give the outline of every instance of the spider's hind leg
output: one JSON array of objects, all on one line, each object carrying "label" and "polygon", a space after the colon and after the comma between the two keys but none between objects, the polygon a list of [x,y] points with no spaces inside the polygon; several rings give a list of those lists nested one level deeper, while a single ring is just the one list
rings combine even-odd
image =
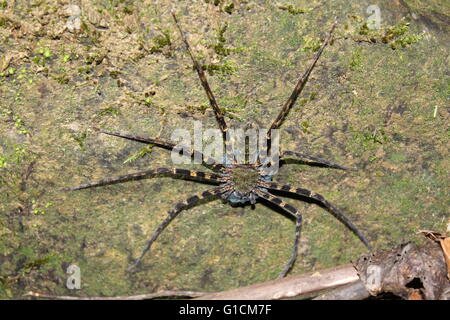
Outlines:
[{"label": "spider's hind leg", "polygon": [[270,202],[276,206],[292,214],[296,217],[296,225],[295,232],[294,243],[291,256],[289,260],[284,267],[280,273],[277,278],[279,279],[285,277],[287,273],[291,270],[297,258],[298,254],[298,249],[300,237],[300,233],[302,224],[302,216],[300,212],[295,208],[279,198],[267,192],[260,190],[257,191],[258,196]]},{"label": "spider's hind leg", "polygon": [[140,256],[128,269],[129,272],[133,272],[142,260],[147,251],[149,251],[152,245],[157,239],[159,236],[174,218],[178,216],[181,211],[193,205],[202,199],[217,196],[223,192],[223,185],[215,188],[208,190],[196,195],[190,197],[186,200],[175,205],[175,208],[168,212],[168,215],[162,223],[158,227],[147,242]]},{"label": "spider's hind leg", "polygon": [[269,189],[281,191],[296,195],[302,196],[307,198],[316,200],[324,207],[336,218],[346,226],[349,230],[353,232],[370,251],[372,248],[366,238],[354,224],[337,208],[325,199],[322,195],[306,189],[293,187],[294,186],[280,184],[275,182],[267,181],[264,186]]}]

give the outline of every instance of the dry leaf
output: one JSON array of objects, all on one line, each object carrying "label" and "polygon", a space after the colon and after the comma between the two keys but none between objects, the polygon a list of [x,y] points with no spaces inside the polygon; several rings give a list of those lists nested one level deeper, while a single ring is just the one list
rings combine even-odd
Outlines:
[{"label": "dry leaf", "polygon": [[442,240],[441,238],[440,242],[444,255],[446,261],[448,273],[447,272],[447,276],[450,280],[450,237],[448,237]]},{"label": "dry leaf", "polygon": [[416,289],[413,289],[410,294],[408,298],[408,300],[424,300],[421,294],[420,290]]}]

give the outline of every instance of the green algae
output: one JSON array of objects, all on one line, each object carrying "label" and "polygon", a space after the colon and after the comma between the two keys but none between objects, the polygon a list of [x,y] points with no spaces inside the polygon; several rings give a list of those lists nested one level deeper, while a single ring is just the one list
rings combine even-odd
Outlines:
[{"label": "green algae", "polygon": [[[0,120],[0,298],[21,298],[29,290],[67,295],[104,296],[146,293],[164,289],[222,290],[275,278],[290,256],[295,223],[273,209],[263,206],[235,208],[217,199],[183,212],[160,237],[136,274],[125,273],[149,236],[176,203],[209,187],[195,182],[161,177],[70,193],[63,189],[92,180],[153,168],[173,166],[168,152],[154,147],[149,153],[136,143],[98,134],[91,126],[168,139],[175,128],[192,129],[192,120],[201,120],[208,129],[218,127],[168,11],[170,3],[144,5],[140,2],[107,1],[85,5],[81,33],[54,35],[65,22],[56,12],[61,9],[54,1],[45,1],[29,7],[3,8],[0,23],[3,40],[0,47],[3,53],[13,49],[24,54],[22,58],[11,58],[0,80],[2,114]],[[282,127],[281,141],[283,148],[308,152],[344,164],[360,168],[354,173],[290,163],[281,169],[275,180],[318,191],[343,210],[364,231],[375,248],[385,248],[406,240],[421,241],[418,229],[445,230],[448,219],[449,196],[448,173],[448,77],[444,71],[449,44],[443,41],[440,29],[447,8],[437,1],[427,1],[428,9],[418,1],[407,1],[408,8],[381,2],[383,29],[364,31],[365,4],[337,0],[297,15],[278,8],[271,2],[239,1],[227,12],[230,1],[181,3],[177,15],[207,73],[212,88],[231,125],[255,121],[262,127],[269,126],[312,57],[315,46],[306,45],[324,37],[336,14],[340,15],[334,42],[326,49],[296,105]],[[356,238],[320,206],[286,198],[303,213],[305,221],[298,260],[292,274],[348,263],[366,250]],[[82,290],[74,291],[65,288],[67,267],[73,263],[80,267]],[[295,8],[315,7],[306,1],[291,2]],[[46,19],[34,26],[32,13]],[[207,170],[197,165],[184,165],[183,168]]]}]

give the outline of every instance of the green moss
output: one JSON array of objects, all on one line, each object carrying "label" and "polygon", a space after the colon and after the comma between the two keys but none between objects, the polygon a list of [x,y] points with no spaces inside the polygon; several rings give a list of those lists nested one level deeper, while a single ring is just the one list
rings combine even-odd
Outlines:
[{"label": "green moss", "polygon": [[286,11],[293,15],[303,14],[308,12],[312,10],[308,9],[297,8],[290,4],[286,5],[278,4],[277,7],[282,10]]},{"label": "green moss", "polygon": [[7,166],[7,162],[5,157],[4,156],[0,154],[0,169],[3,168],[5,168]]},{"label": "green moss", "polygon": [[396,49],[400,47],[405,48],[408,46],[418,42],[424,38],[420,35],[414,34],[410,35],[406,35],[402,37],[399,39],[397,39],[390,44],[392,49]]},{"label": "green moss", "polygon": [[360,47],[356,47],[358,48],[355,48],[351,55],[350,60],[349,66],[350,70],[355,71],[362,71],[363,67],[362,65],[363,61],[362,56],[362,48]]},{"label": "green moss", "polygon": [[397,163],[403,163],[407,161],[408,157],[404,152],[399,151],[395,151],[390,153],[389,158],[392,162]]},{"label": "green moss", "polygon": [[[190,181],[161,177],[74,192],[63,192],[62,188],[154,167],[171,167],[170,154],[158,147],[141,159],[137,143],[97,133],[83,139],[83,129],[92,126],[107,127],[111,130],[168,140],[175,128],[191,128],[191,120],[201,120],[206,128],[218,128],[197,76],[177,36],[177,52],[170,57],[171,45],[162,47],[161,54],[149,55],[150,48],[156,44],[144,36],[167,30],[174,36],[177,30],[166,11],[172,4],[165,0],[158,5],[140,1],[111,3],[107,11],[108,1],[86,2],[83,13],[98,12],[108,27],[100,29],[85,16],[83,30],[77,34],[64,33],[56,39],[52,21],[61,21],[60,11],[44,13],[49,1],[35,2],[33,7],[19,5],[9,11],[0,47],[3,53],[18,52],[4,69],[5,76],[0,78],[2,105],[10,108],[22,121],[16,122],[32,134],[19,135],[13,117],[0,116],[0,187],[0,298],[21,298],[30,290],[62,295],[76,294],[64,288],[66,265],[74,263],[81,267],[82,296],[108,296],[146,293],[166,288],[219,291],[273,279],[290,257],[295,223],[262,204],[235,208],[219,200],[201,204],[179,215],[161,235],[137,272],[131,276],[125,272],[131,259],[139,255],[149,236],[177,203],[210,187]],[[441,38],[444,24],[433,10],[444,7],[435,0],[406,2],[417,15],[404,32],[400,19],[391,23],[399,29],[359,32],[366,17],[351,21],[341,14],[333,45],[327,46],[296,104],[281,127],[281,147],[305,152],[361,169],[350,172],[287,163],[278,173],[276,180],[319,192],[340,209],[367,235],[375,248],[384,248],[405,240],[418,240],[417,229],[424,228],[445,232],[449,204],[448,147],[449,130],[445,110],[449,97],[449,83],[445,73],[446,44]],[[203,60],[236,68],[231,74],[216,72],[208,80],[230,127],[253,121],[264,127],[270,125],[314,55],[300,50],[303,36],[310,39],[326,33],[336,12],[365,12],[366,5],[355,1],[328,1],[302,17],[279,9],[271,2],[219,1],[206,10],[203,2],[181,1],[177,7],[180,21],[186,32],[196,33],[196,43],[210,44],[210,50],[192,50],[209,55]],[[305,214],[299,256],[292,274],[348,263],[365,250],[355,237],[322,208],[293,199],[284,199]],[[406,12],[402,6],[388,6],[385,0],[381,4],[383,24]],[[399,42],[394,52],[390,43],[421,32],[422,23],[429,23],[426,42],[405,38],[405,48]],[[26,263],[36,266],[19,281],[13,278]],[[138,28],[125,26],[127,12],[133,12],[138,22]],[[34,159],[36,169],[27,181],[23,181]],[[150,86],[158,88],[155,96],[145,96]],[[93,56],[105,52],[108,63],[98,60]],[[235,4],[232,16],[224,12],[225,6]],[[39,30],[26,27],[35,25],[37,15],[42,25]],[[119,115],[112,109],[99,114],[107,105],[121,110]],[[70,132],[79,134],[83,152]],[[55,76],[66,75],[70,82],[59,81]],[[55,257],[42,264],[38,261],[48,255]],[[50,54],[39,53],[38,48],[48,48]],[[186,164],[185,169],[207,169]],[[297,7],[307,2],[290,2]],[[29,247],[27,256],[19,250]],[[99,85],[103,95],[95,93]],[[349,67],[353,55],[355,65]]]},{"label": "green moss", "polygon": [[2,117],[9,122],[14,124],[15,129],[16,129],[19,134],[27,134],[28,132],[27,128],[26,128],[24,120],[18,115],[13,112],[11,108],[5,107],[0,106],[0,116]]},{"label": "green moss", "polygon": [[134,154],[128,158],[123,162],[124,164],[129,162],[133,162],[140,158],[144,157],[146,155],[151,153],[153,149],[153,145],[150,144],[142,148],[141,149],[140,151]]},{"label": "green moss", "polygon": [[71,136],[72,140],[76,142],[80,148],[81,150],[85,151],[85,142],[87,137],[87,133],[85,130],[84,132],[78,133],[71,133]]},{"label": "green moss", "polygon": [[358,35],[363,36],[366,41],[370,42],[375,43],[379,42],[387,44],[393,49],[401,48],[405,48],[422,40],[423,36],[420,34],[407,34],[410,29],[410,23],[402,19],[398,24],[379,29],[370,29],[366,22],[360,24],[358,31]]},{"label": "green moss", "polygon": [[233,74],[236,70],[236,67],[235,67],[229,63],[225,62],[221,63],[223,64],[214,63],[202,65],[202,69],[205,70],[211,75],[219,74],[224,75],[229,75]]},{"label": "green moss", "polygon": [[99,115],[101,116],[110,115],[116,116],[120,115],[120,109],[110,106],[99,111]]},{"label": "green moss", "polygon": [[36,53],[36,55],[30,60],[33,61],[36,65],[41,66],[45,66],[51,59],[54,55],[49,47],[40,47],[35,51]]},{"label": "green moss", "polygon": [[162,30],[162,35],[156,36],[156,37],[152,39],[153,45],[148,51],[152,54],[157,53],[161,53],[163,48],[167,46],[170,46],[171,44],[170,32],[168,30],[164,30],[163,32]]},{"label": "green moss", "polygon": [[364,150],[373,150],[378,146],[376,145],[384,144],[390,141],[389,137],[383,128],[367,129],[360,131],[356,131],[352,128],[350,128],[353,134],[353,140]]},{"label": "green moss", "polygon": [[226,23],[225,22],[224,26],[219,29],[217,37],[217,43],[213,45],[212,46],[213,50],[219,55],[224,56],[228,56],[233,50],[229,48],[226,48],[225,45],[226,40],[224,36],[224,34],[228,28],[228,24]]},{"label": "green moss", "polygon": [[234,3],[231,2],[230,4],[224,6],[224,7],[223,11],[229,14],[233,14],[232,13],[234,9]]},{"label": "green moss", "polygon": [[309,52],[314,52],[319,50],[321,46],[321,41],[319,38],[315,38],[308,36],[304,36],[303,38],[304,44],[301,50],[306,52],[311,51]]}]

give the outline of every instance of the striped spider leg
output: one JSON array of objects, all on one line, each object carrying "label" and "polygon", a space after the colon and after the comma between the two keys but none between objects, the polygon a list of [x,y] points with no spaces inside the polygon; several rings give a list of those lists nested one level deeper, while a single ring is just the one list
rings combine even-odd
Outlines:
[{"label": "striped spider leg", "polygon": [[203,192],[196,195],[190,197],[184,201],[180,202],[175,205],[175,208],[169,211],[167,216],[164,220],[157,228],[147,242],[139,257],[135,261],[127,270],[131,272],[135,271],[137,267],[141,262],[143,258],[147,251],[149,251],[152,245],[157,239],[159,236],[174,218],[177,217],[180,212],[194,205],[199,201],[206,198],[212,198],[217,197],[226,191],[226,187],[220,186],[215,188],[207,190]]},{"label": "striped spider leg", "polygon": [[[123,133],[119,132],[115,132],[104,130],[94,127],[94,129],[104,134],[115,136],[121,138],[146,144],[150,144],[168,150],[172,151],[177,144],[173,143],[175,142],[160,139],[144,137],[140,136]],[[219,164],[213,159],[202,153],[192,148],[181,145],[177,145],[184,150],[190,150],[190,157],[198,156],[199,159],[202,159],[202,164],[207,167],[211,167],[211,169],[216,170],[220,170],[224,165]]]},{"label": "striped spider leg", "polygon": [[193,63],[194,68],[197,73],[202,86],[206,94],[210,104],[212,108],[216,119],[220,129],[222,133],[224,145],[226,152],[226,163],[231,162],[235,162],[231,143],[227,136],[228,131],[228,127],[225,120],[223,111],[220,108],[211,89],[209,84],[205,73],[202,67],[195,57],[195,56],[174,12],[172,10],[171,14],[179,32],[181,36],[182,40],[191,59]]},{"label": "striped spider leg", "polygon": [[268,181],[264,181],[263,186],[268,189],[281,191],[290,194],[296,195],[310,199],[314,200],[324,207],[336,218],[346,226],[349,230],[353,232],[368,249],[372,249],[372,248],[365,237],[351,221],[337,208],[326,200],[322,195],[309,190],[301,188],[297,188],[287,184],[281,184],[276,182]]},{"label": "striped spider leg", "polygon": [[304,161],[303,159],[309,160],[307,161],[309,162],[318,164],[332,168],[344,170],[354,170],[355,168],[345,166],[314,156],[313,156],[303,153],[292,151],[282,151],[280,154],[280,158],[281,160],[285,160],[285,156],[290,156],[302,161]]},{"label": "striped spider leg", "polygon": [[[286,118],[289,112],[295,104],[309,78],[309,77],[317,63],[325,48],[329,43],[338,21],[335,21],[330,29],[326,38],[320,48],[316,53],[311,63],[307,69],[297,82],[295,87],[290,96],[283,106],[276,118],[271,124],[270,129],[278,129],[282,124]],[[303,153],[292,151],[285,151],[280,153],[280,159],[284,156],[292,156],[297,158],[310,160],[310,161],[330,167],[344,170],[348,170],[353,168],[346,167],[321,158]],[[267,142],[268,154],[271,147],[271,130],[269,130],[267,134]]]},{"label": "striped spider leg", "polygon": [[284,278],[293,266],[296,260],[298,253],[298,249],[300,237],[301,228],[302,224],[302,216],[300,212],[294,207],[268,192],[267,192],[260,189],[255,191],[261,199],[262,198],[270,202],[274,205],[294,215],[296,219],[296,225],[295,232],[294,243],[291,256],[289,260],[279,274],[277,278]]},{"label": "striped spider leg", "polygon": [[106,178],[100,180],[95,182],[90,182],[73,187],[68,190],[72,191],[108,185],[126,182],[132,180],[136,180],[141,179],[152,176],[159,175],[169,175],[175,178],[180,177],[188,179],[193,179],[202,182],[220,184],[223,180],[223,176],[220,174],[198,171],[175,168],[159,168],[155,169],[146,170],[124,175],[114,177]]}]

